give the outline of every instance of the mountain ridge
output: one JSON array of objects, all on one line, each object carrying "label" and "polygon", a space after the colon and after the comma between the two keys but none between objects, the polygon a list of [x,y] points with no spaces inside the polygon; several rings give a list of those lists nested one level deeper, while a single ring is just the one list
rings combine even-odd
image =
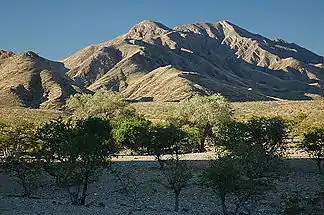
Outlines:
[{"label": "mountain ridge", "polygon": [[[126,33],[115,38],[96,45],[92,45],[79,50],[72,55],[59,62],[65,69],[53,69],[62,76],[68,85],[79,88],[70,94],[103,89],[119,92],[127,98],[132,100],[165,101],[179,101],[191,97],[196,94],[205,95],[216,93],[221,93],[230,100],[237,101],[285,99],[291,100],[308,99],[323,96],[324,76],[324,58],[294,43],[287,42],[281,39],[272,40],[261,35],[252,33],[226,20],[212,23],[197,23],[181,25],[171,28],[161,23],[149,20],[145,20],[131,27]],[[0,61],[3,56],[12,55],[0,51]]]},{"label": "mountain ridge", "polygon": [[[227,21],[211,23],[200,23],[188,24],[171,28],[155,21],[144,20],[133,27],[125,34],[114,39],[97,45],[96,48],[108,47],[118,52],[123,59],[120,58],[116,64],[106,67],[105,78],[99,77],[100,81],[89,87],[93,89],[105,88],[123,92],[126,85],[133,86],[135,81],[132,76],[141,76],[160,67],[170,65],[183,72],[197,72],[208,77],[214,82],[205,93],[219,91],[233,100],[257,100],[263,97],[266,101],[270,97],[278,97],[286,99],[308,99],[303,93],[304,90],[308,94],[321,94],[321,89],[314,87],[315,84],[322,85],[323,76],[320,65],[324,63],[324,58],[293,43],[288,43],[282,40],[271,40],[258,34],[254,34]],[[265,90],[256,90],[252,96],[246,96],[253,93],[245,91],[256,86],[265,88],[270,82],[277,82],[281,85],[295,85],[300,87],[290,87],[294,92],[288,96],[280,95],[280,91],[286,91],[290,89],[272,89],[275,88],[283,88],[274,86],[269,89],[270,93]],[[117,72],[115,66],[122,69],[125,61],[130,64],[123,69],[130,70],[130,66],[136,67],[127,74]],[[68,60],[64,60],[65,65],[74,65]],[[100,58],[100,54],[96,54],[93,47],[91,53]],[[235,89],[227,86],[236,84]],[[255,74],[251,74],[251,70],[256,70]],[[152,98],[161,99],[152,94]],[[241,87],[246,88],[242,94]],[[120,86],[111,87],[114,83]],[[154,52],[158,52],[159,56],[155,56]],[[201,84],[199,88],[207,88]],[[253,83],[255,78],[259,83]],[[127,76],[130,83],[125,80]],[[80,52],[75,55],[80,57]],[[147,62],[154,58],[153,62]],[[135,70],[140,67],[139,71]]]}]

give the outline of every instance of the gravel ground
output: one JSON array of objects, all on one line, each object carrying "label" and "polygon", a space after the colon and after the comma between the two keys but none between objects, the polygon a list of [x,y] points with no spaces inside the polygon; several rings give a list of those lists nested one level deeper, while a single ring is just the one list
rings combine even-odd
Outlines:
[{"label": "gravel ground", "polygon": [[[116,175],[106,170],[96,183],[91,184],[89,195],[87,198],[87,206],[81,207],[72,206],[64,190],[57,188],[52,180],[34,192],[34,198],[30,199],[17,197],[20,192],[20,187],[16,184],[6,175],[0,173],[0,214],[7,215],[12,214],[27,215],[42,214],[50,215],[73,214],[77,215],[114,214],[133,214],[144,215],[159,214],[163,215],[176,214],[221,214],[220,209],[220,203],[216,195],[210,190],[200,185],[198,177],[201,171],[208,163],[209,155],[203,155],[207,159],[199,158],[193,154],[188,156],[193,158],[189,163],[196,174],[191,180],[189,186],[183,190],[180,199],[180,212],[177,213],[173,212],[173,193],[162,185],[166,183],[157,164],[152,157],[123,156],[114,161],[113,167],[118,170],[118,174],[122,181],[118,180]],[[315,173],[316,167],[312,160],[306,159],[291,159],[286,161],[291,167],[291,173],[277,182],[277,189],[268,193],[257,201],[256,206],[256,214],[265,215],[280,214],[278,211],[282,210],[281,197],[296,190],[300,191],[303,196],[312,196],[321,189],[321,178]]]}]

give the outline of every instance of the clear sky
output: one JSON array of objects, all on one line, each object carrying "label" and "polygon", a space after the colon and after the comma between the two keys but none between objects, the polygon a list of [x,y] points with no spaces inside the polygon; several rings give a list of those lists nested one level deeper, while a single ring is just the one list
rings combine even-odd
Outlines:
[{"label": "clear sky", "polygon": [[143,20],[147,19],[161,22],[167,26],[172,27],[183,24],[198,22],[212,22],[227,20],[252,32],[271,38],[281,38],[290,42],[294,42],[313,51],[318,54],[324,55],[324,0],[191,0],[7,0],[0,1],[0,49],[9,50],[19,53],[28,50],[32,50],[47,58],[54,60],[60,60],[70,55],[79,49],[91,44],[96,44],[113,38],[128,31],[133,25]]}]

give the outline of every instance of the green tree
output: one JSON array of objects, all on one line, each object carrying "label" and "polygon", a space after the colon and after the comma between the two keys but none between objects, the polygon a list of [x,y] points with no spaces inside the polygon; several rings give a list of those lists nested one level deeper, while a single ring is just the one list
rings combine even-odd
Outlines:
[{"label": "green tree", "polygon": [[79,118],[86,118],[90,116],[93,117],[101,117],[110,120],[114,118],[134,117],[136,114],[134,109],[130,107],[128,103],[118,94],[102,90],[100,90],[93,94],[94,95],[88,94],[76,94],[66,101],[66,108],[71,112],[73,117],[78,119]]},{"label": "green tree", "polygon": [[150,143],[147,147],[149,153],[154,155],[159,162],[162,168],[164,163],[162,156],[167,154],[171,155],[175,155],[177,156],[184,153],[191,152],[195,145],[198,139],[197,130],[188,128],[189,127],[180,128],[172,124],[158,124],[151,127],[150,133],[151,139]]},{"label": "green tree", "polygon": [[164,163],[161,157],[166,154],[171,154],[191,152],[196,145],[199,137],[199,133],[197,129],[186,126],[182,128],[179,128],[173,124],[165,123],[152,124],[151,122],[143,118],[139,117],[124,119],[119,125],[114,128],[113,135],[117,143],[136,152],[141,154],[146,153],[154,155],[162,167]]},{"label": "green tree", "polygon": [[[280,172],[282,164],[279,159],[260,151],[251,150],[248,154],[242,155],[239,156],[231,153],[217,159],[208,167],[203,175],[204,182],[209,186],[213,188],[220,198],[222,205],[222,210],[224,215],[233,214],[239,214],[243,209],[248,210],[246,206],[247,203],[253,200],[261,194],[273,188],[273,179],[277,177]],[[232,196],[235,207],[231,211],[229,210],[227,198]]]},{"label": "green tree", "polygon": [[245,153],[253,148],[254,149],[264,151],[269,154],[281,154],[286,150],[287,146],[287,126],[284,120],[276,117],[272,118],[260,117],[254,117],[246,121],[229,121],[221,125],[215,134],[215,138],[214,140],[216,144],[225,146],[231,151],[237,154],[240,153]]},{"label": "green tree", "polygon": [[168,120],[175,124],[179,126],[187,125],[198,128],[200,132],[200,140],[199,151],[201,152],[205,150],[205,142],[208,137],[212,137],[213,133],[213,128],[219,126],[223,122],[231,119],[233,112],[229,102],[223,97],[219,95],[213,95],[211,96],[195,96],[188,100],[179,103],[174,110],[171,111],[170,116]]},{"label": "green tree", "polygon": [[[246,203],[254,199],[261,194],[272,188],[274,178],[279,177],[284,170],[284,166],[280,158],[276,156],[286,149],[286,144],[285,140],[287,132],[285,122],[279,118],[266,118],[262,117],[256,118],[255,117],[245,121],[229,121],[221,125],[217,131],[215,137],[215,142],[220,145],[225,146],[226,153],[214,162],[204,175],[205,181],[217,191],[222,203],[223,215],[232,214],[237,214],[245,208]],[[229,213],[226,198],[231,195],[235,197],[235,209]]]},{"label": "green tree", "polygon": [[319,172],[321,172],[321,164],[323,159],[324,153],[324,128],[314,128],[309,131],[305,133],[304,132],[304,137],[302,142],[300,143],[299,148],[300,148],[308,153],[310,157],[314,158],[316,159],[317,165]]},{"label": "green tree", "polygon": [[[114,139],[120,144],[140,153],[146,152],[155,156],[159,163],[166,178],[168,183],[165,186],[173,191],[175,195],[175,211],[178,211],[179,207],[179,196],[182,190],[186,185],[191,176],[189,169],[185,164],[186,163],[180,161],[179,156],[183,153],[191,151],[198,139],[199,135],[197,130],[189,127],[179,128],[172,124],[154,124],[142,118],[137,117],[135,118],[128,118],[121,122],[114,130]],[[166,160],[162,160],[162,156],[167,154],[172,156]]]},{"label": "green tree", "polygon": [[282,118],[278,117],[254,117],[246,122],[249,129],[250,137],[250,141],[253,146],[259,147],[270,154],[274,154],[284,152],[287,148],[287,144],[286,140],[288,132],[288,127],[286,123]]},{"label": "green tree", "polygon": [[224,156],[214,161],[211,165],[206,171],[203,176],[204,178],[204,182],[209,186],[215,189],[221,201],[223,214],[226,215],[228,214],[228,211],[226,203],[226,196],[232,193],[239,188],[240,180],[242,176],[242,170],[240,166],[240,162],[236,159],[229,156]]},{"label": "green tree", "polygon": [[41,146],[38,152],[39,158],[44,160],[44,167],[47,172],[56,178],[58,184],[68,191],[73,205],[84,205],[88,191],[88,187],[90,183],[96,180],[103,168],[110,164],[110,158],[119,150],[112,138],[112,129],[108,121],[98,118],[89,117],[91,118],[81,119],[74,121],[64,121],[60,119],[47,123],[37,131]]},{"label": "green tree", "polygon": [[[161,167],[162,172],[167,180],[167,185],[164,186],[172,190],[174,194],[174,211],[178,212],[179,208],[179,197],[182,191],[188,184],[189,179],[192,177],[192,174],[185,162],[180,160],[180,156],[185,153],[192,151],[193,147],[196,143],[199,136],[197,130],[188,127],[180,128],[172,124],[159,124],[154,126],[151,130],[151,137],[152,137],[150,145],[148,147],[149,152],[154,155],[159,162]],[[160,157],[163,155],[169,155],[170,157],[164,160]]]},{"label": "green tree", "polygon": [[147,148],[150,144],[151,138],[150,130],[151,122],[143,118],[139,117],[135,117],[131,118],[128,118],[123,120],[114,128],[113,133],[114,138],[116,141],[118,143],[124,147],[128,148],[136,152],[142,153],[147,152]]},{"label": "green tree", "polygon": [[11,175],[22,186],[23,190],[22,197],[30,197],[32,193],[40,184],[41,176],[41,172],[37,160],[34,159],[34,153],[37,149],[37,142],[35,136],[35,125],[28,123],[23,123],[13,126],[8,126],[2,125],[0,129],[0,142],[2,154],[2,165],[3,169]]}]

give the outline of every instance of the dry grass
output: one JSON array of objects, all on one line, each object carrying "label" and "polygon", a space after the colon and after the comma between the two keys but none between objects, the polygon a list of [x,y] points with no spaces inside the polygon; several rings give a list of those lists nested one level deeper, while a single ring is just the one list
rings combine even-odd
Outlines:
[{"label": "dry grass", "polygon": [[[320,126],[324,125],[324,100],[299,101],[272,101],[250,102],[233,102],[232,105],[236,117],[242,117],[254,115],[259,116],[285,116],[283,117],[295,116],[299,114],[304,114],[308,116],[303,123],[305,124],[320,125]],[[64,115],[63,112],[53,110],[31,109],[18,107],[14,108],[10,107],[0,107],[0,121],[12,123],[20,122],[25,120],[33,122],[37,124]],[[163,120],[168,116],[168,111],[172,110],[178,103],[174,102],[141,102],[137,103],[132,103],[131,106],[135,108],[137,112],[152,120]]]},{"label": "dry grass", "polygon": [[252,115],[273,116],[290,116],[300,114],[304,114],[309,115],[314,114],[320,114],[324,109],[324,99],[317,99],[319,100],[287,101],[270,101],[248,102],[238,102],[232,103],[235,111],[236,116]]},{"label": "dry grass", "polygon": [[24,122],[24,121],[33,123],[37,125],[38,125],[52,119],[57,118],[61,116],[64,116],[64,113],[59,111],[51,110],[33,109],[18,107],[12,108],[14,107],[0,107],[0,122],[11,124],[18,124]]},{"label": "dry grass", "polygon": [[[256,115],[259,116],[292,116],[300,114],[313,115],[323,115],[324,109],[324,100],[318,99],[319,100],[297,101],[268,101],[246,102],[233,102],[232,105],[234,112],[235,116],[239,117],[240,116]],[[163,119],[171,109],[178,104],[175,102],[140,102],[131,104],[139,113],[153,119]]]}]

